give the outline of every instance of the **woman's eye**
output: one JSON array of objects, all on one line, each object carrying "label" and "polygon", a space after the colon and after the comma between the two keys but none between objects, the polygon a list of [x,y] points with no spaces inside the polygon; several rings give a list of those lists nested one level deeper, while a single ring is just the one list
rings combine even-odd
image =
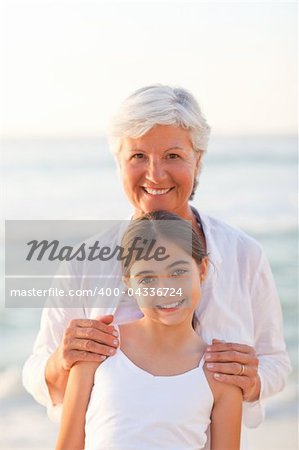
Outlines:
[{"label": "woman's eye", "polygon": [[177,159],[181,156],[180,155],[172,153],[173,154],[169,154],[168,157],[168,159]]},{"label": "woman's eye", "polygon": [[142,159],[144,156],[145,155],[141,153],[137,153],[131,156],[133,157],[130,158],[135,159]]}]

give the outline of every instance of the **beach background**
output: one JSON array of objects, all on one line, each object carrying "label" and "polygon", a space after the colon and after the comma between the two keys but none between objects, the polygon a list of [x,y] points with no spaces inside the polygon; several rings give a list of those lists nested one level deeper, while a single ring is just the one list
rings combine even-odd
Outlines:
[{"label": "beach background", "polygon": [[[249,434],[257,450],[274,449],[295,450],[297,437],[297,397],[296,392],[298,375],[297,346],[297,335],[298,331],[296,266],[297,244],[296,188],[297,170],[297,138],[289,136],[282,139],[262,137],[238,138],[213,137],[206,157],[197,193],[193,203],[198,209],[240,227],[260,241],[264,247],[269,258],[279,291],[283,310],[285,338],[294,370],[284,391],[268,402],[266,422]],[[5,209],[7,218],[40,219],[121,219],[129,216],[131,209],[123,194],[112,156],[103,138],[80,140],[60,140],[8,141],[4,143],[2,171],[6,193],[10,196]],[[0,311],[1,335],[0,391],[0,407],[2,428],[0,449],[43,448],[53,448],[56,426],[50,423],[43,407],[37,405],[23,389],[21,383],[21,370],[26,357],[30,354],[33,342],[39,327],[40,309],[5,309],[2,304]],[[22,197],[22,209],[20,213],[20,201]]]},{"label": "beach background", "polygon": [[[196,2],[186,5],[182,2],[170,3],[153,2],[144,4],[118,2],[108,5],[101,2],[77,2],[73,8],[68,1],[60,2],[4,2],[4,37],[6,41],[1,58],[6,66],[1,82],[2,105],[1,110],[1,167],[3,219],[124,219],[132,211],[125,197],[104,134],[110,114],[124,97],[138,87],[155,82],[183,85],[191,90],[202,103],[212,129],[212,136],[193,204],[202,211],[243,229],[262,243],[269,258],[281,299],[287,348],[293,365],[293,371],[284,391],[267,401],[266,420],[258,429],[249,431],[250,450],[294,450],[298,448],[298,410],[297,209],[296,48],[296,5],[289,3],[267,3],[251,5],[242,2],[210,4]],[[41,310],[35,309],[10,309],[4,307],[4,279],[2,275],[0,313],[0,449],[53,449],[58,426],[49,421],[44,408],[37,404],[22,387],[21,378],[22,365],[30,353],[38,330]],[[1,221],[1,271],[4,276],[4,221]]]}]

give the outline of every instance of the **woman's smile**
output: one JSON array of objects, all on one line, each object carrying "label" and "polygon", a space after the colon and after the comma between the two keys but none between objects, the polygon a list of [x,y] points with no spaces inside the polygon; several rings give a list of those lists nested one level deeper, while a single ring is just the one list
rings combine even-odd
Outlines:
[{"label": "woman's smile", "polygon": [[156,187],[154,188],[146,186],[141,186],[142,190],[143,188],[144,193],[150,196],[160,196],[165,195],[171,192],[174,188],[175,187],[163,188],[158,188]]}]

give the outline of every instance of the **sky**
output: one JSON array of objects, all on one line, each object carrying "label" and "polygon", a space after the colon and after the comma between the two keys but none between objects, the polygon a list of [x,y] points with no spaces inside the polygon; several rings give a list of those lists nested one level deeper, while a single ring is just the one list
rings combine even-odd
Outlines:
[{"label": "sky", "polygon": [[281,135],[297,133],[296,100],[297,91],[296,2],[156,2],[149,2],[55,1],[47,0],[29,1],[1,0],[1,75],[0,82],[1,104],[1,119],[0,134],[4,137],[57,137],[96,136],[105,133],[110,118],[122,100],[136,89],[149,84],[160,83],[184,86],[196,96],[215,135],[246,135],[250,134]]}]

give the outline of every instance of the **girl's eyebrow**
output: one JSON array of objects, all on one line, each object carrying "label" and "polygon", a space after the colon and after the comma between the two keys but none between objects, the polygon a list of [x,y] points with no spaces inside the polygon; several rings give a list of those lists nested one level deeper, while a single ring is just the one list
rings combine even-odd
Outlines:
[{"label": "girl's eyebrow", "polygon": [[190,261],[179,260],[175,262],[174,262],[171,264],[167,266],[167,269],[173,268],[175,266],[183,264],[186,265],[190,265]]},{"label": "girl's eyebrow", "polygon": [[[190,265],[190,261],[179,260],[172,263],[165,268],[169,269],[172,268],[178,265]],[[152,271],[148,270],[144,270],[139,272],[134,275],[133,274],[133,278],[136,278],[141,276],[150,274],[153,276],[158,276]]]},{"label": "girl's eyebrow", "polygon": [[133,278],[139,277],[143,275],[148,274],[154,275],[153,271],[147,270],[143,270],[145,271],[141,271],[137,273],[134,276],[133,274]]}]

